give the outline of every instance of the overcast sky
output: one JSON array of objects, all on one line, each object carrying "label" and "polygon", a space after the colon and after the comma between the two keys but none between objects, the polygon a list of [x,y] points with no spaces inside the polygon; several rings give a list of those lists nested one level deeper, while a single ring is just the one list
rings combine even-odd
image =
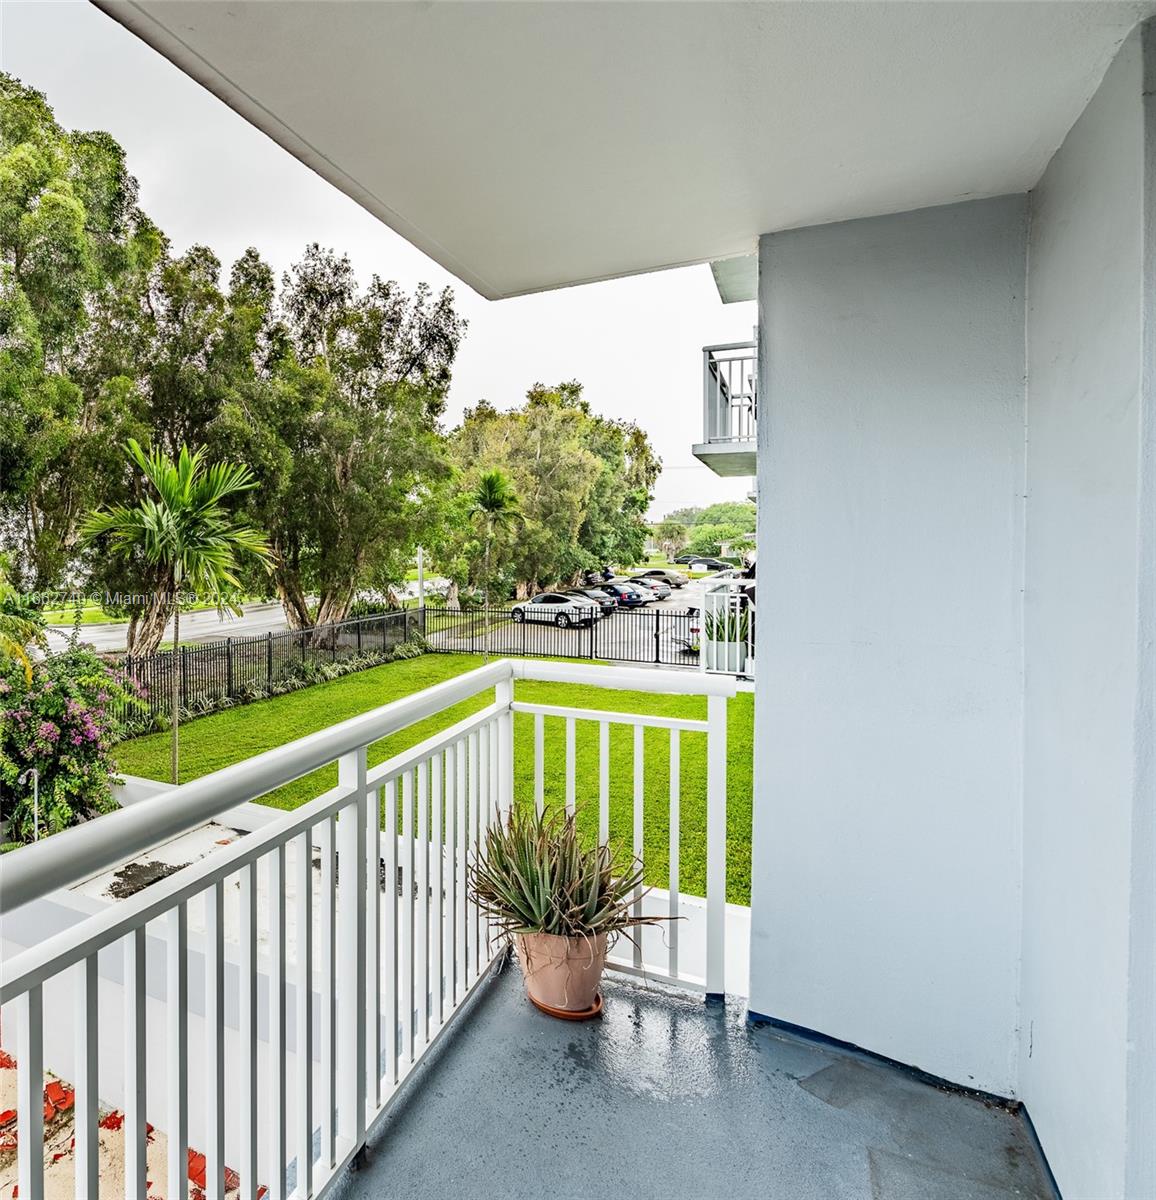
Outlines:
[{"label": "overcast sky", "polygon": [[377,273],[410,289],[424,279],[437,289],[449,283],[470,326],[455,367],[448,420],[455,424],[463,408],[484,397],[502,409],[517,404],[535,381],[550,383],[577,378],[596,412],[635,419],[649,434],[664,464],[652,512],[744,496],[750,481],[720,479],[690,456],[690,445],[701,438],[701,346],[750,338],[755,318],[754,303],[721,305],[707,265],[500,301],[486,301],[318,176],[97,9],[76,0],[0,0],[0,67],[45,93],[64,127],[107,130],[127,149],[129,166],[140,182],[142,206],[170,237],[177,253],[196,242],[209,244],[226,265],[252,244],[280,274],[312,240],[349,254],[361,279]]}]

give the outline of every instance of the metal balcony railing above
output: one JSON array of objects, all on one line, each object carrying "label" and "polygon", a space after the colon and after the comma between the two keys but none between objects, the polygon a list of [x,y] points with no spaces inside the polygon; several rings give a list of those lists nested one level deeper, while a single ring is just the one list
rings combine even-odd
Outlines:
[{"label": "metal balcony railing above", "polygon": [[714,673],[753,676],[755,648],[755,606],[752,580],[727,580],[705,585],[699,624],[699,664],[702,671]]},{"label": "metal balcony railing above", "polygon": [[[610,968],[712,995],[725,989],[727,698],[735,694],[734,681],[705,674],[503,659],[4,856],[0,869],[0,909],[10,914],[326,766],[337,781],[311,801],[161,880],[9,956],[0,967],[5,1038],[17,1035],[20,1200],[45,1195],[42,1095],[45,1071],[70,1073],[75,1086],[75,1195],[96,1197],[99,1190],[101,1105],[123,1103],[125,1194],[144,1197],[148,1178],[147,1147],[152,1127],[167,1135],[167,1196],[184,1195],[190,1145],[205,1152],[207,1195],[220,1196],[234,1171],[245,1200],[323,1197],[383,1118],[405,1081],[486,974],[500,947],[467,893],[467,872],[488,826],[511,808],[518,776],[534,783],[523,803],[544,804],[547,722],[562,722],[565,807],[572,812],[583,794],[598,811],[598,837],[609,839],[611,794],[629,796],[630,848],[641,857],[654,821],[669,838],[669,915],[680,915],[680,803],[698,786],[705,792],[706,896],[698,942],[706,952],[688,964],[692,922],[673,922],[655,959],[645,959],[646,943],[619,945]],[[617,711],[586,709],[514,700],[518,679],[705,696],[706,719],[694,720]],[[368,749],[381,738],[468,701],[476,710],[395,757],[370,766]],[[633,731],[632,780],[611,779],[610,733],[625,726]],[[705,775],[698,784],[680,775],[680,750],[687,737],[705,737]],[[669,796],[658,812],[645,790],[648,767],[669,778]],[[596,770],[583,778],[577,751],[579,726],[586,747],[597,734]],[[514,724],[530,720],[533,737],[521,741],[529,770],[516,771]]]},{"label": "metal balcony railing above", "polygon": [[750,341],[703,347],[703,364],[704,444],[755,442],[757,423],[757,342]]}]

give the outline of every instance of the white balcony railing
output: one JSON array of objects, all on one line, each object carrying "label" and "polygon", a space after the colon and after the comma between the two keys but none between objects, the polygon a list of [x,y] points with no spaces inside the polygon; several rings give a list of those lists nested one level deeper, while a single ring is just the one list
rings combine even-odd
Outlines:
[{"label": "white balcony railing", "polygon": [[[530,661],[494,663],[5,856],[0,868],[0,910],[9,913],[104,870],[310,772],[336,763],[338,783],[311,801],[170,876],[7,959],[0,973],[4,1036],[17,1035],[20,1200],[40,1200],[44,1193],[42,1089],[45,1071],[67,1061],[75,1086],[75,1195],[99,1195],[99,1098],[123,1083],[126,1195],[145,1196],[149,1125],[167,1135],[168,1195],[185,1195],[188,1145],[194,1132],[206,1159],[207,1195],[224,1195],[226,1164],[240,1175],[240,1196],[254,1200],[263,1185],[270,1200],[324,1195],[384,1115],[401,1086],[482,979],[497,948],[466,892],[466,869],[488,825],[512,805],[514,792],[514,713],[532,715],[534,801],[544,804],[545,720],[562,720],[565,728],[565,806],[573,811],[579,799],[575,729],[581,721],[597,725],[599,834],[609,837],[611,788],[610,727],[633,727],[631,846],[642,857],[647,831],[645,730],[669,730],[669,906],[680,912],[680,744],[684,734],[707,735],[705,969],[693,976],[679,959],[679,923],[671,923],[665,962],[645,962],[640,948],[612,958],[612,967],[711,994],[724,992],[726,857],[726,701],[736,686],[722,677]],[[514,681],[522,678],[707,696],[705,721],[515,702]],[[371,768],[367,747],[393,732],[480,695],[484,706],[413,748]],[[120,1053],[106,1080],[110,1044]]]},{"label": "white balcony railing", "polygon": [[699,665],[704,672],[737,675],[753,675],[755,647],[755,605],[752,596],[752,582],[744,580],[726,580],[705,585],[699,627]]},{"label": "white balcony railing", "polygon": [[703,398],[704,444],[752,443],[756,441],[757,417],[757,342],[751,341],[703,347]]}]

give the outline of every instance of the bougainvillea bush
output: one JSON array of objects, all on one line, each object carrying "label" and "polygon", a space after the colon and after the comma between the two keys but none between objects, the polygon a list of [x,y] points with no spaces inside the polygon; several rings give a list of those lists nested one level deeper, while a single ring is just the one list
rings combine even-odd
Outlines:
[{"label": "bougainvillea bush", "polygon": [[6,825],[5,841],[19,843],[34,840],[34,784],[27,772],[34,768],[39,772],[39,836],[56,832],[116,807],[111,785],[118,780],[112,749],[122,730],[115,711],[135,708],[140,700],[132,680],[88,650],[74,648],[35,664],[30,684],[18,663],[0,664],[0,818]]}]

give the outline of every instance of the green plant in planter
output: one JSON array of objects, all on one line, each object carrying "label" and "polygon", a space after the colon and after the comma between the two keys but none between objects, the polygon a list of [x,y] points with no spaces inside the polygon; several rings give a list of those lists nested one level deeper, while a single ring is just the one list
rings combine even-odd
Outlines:
[{"label": "green plant in planter", "polygon": [[736,610],[728,606],[723,612],[711,611],[706,614],[703,624],[704,637],[709,640],[719,642],[747,642],[749,638],[750,621],[748,608],[744,606]]},{"label": "green plant in planter", "polygon": [[471,866],[469,881],[472,897],[506,937],[540,932],[569,938],[621,933],[637,925],[657,923],[655,918],[637,918],[631,911],[643,878],[640,864],[605,845],[584,845],[574,817],[560,810],[548,810],[541,815],[515,806],[504,821],[495,822],[486,832],[481,855]]},{"label": "green plant in planter", "polygon": [[633,904],[644,893],[640,863],[614,853],[609,846],[584,844],[573,816],[557,810],[541,815],[517,807],[487,830],[481,854],[470,867],[469,888],[474,901],[516,949],[529,999],[541,1010],[553,1016],[582,1019],[601,1012],[600,982],[610,941],[620,933],[632,938],[636,926],[655,924],[663,918],[634,915]]}]

